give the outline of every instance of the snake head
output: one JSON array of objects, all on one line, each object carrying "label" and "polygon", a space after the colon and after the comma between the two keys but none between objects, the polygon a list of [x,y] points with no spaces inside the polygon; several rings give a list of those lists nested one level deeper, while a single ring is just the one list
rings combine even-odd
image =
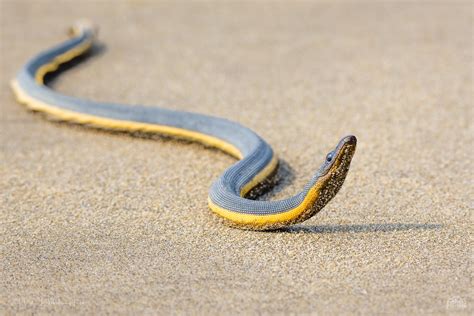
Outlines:
[{"label": "snake head", "polygon": [[337,194],[343,183],[349,170],[350,164],[356,149],[357,140],[355,136],[350,135],[342,138],[334,150],[327,154],[326,159],[320,170],[315,184],[319,189],[319,195],[314,207],[319,210],[323,207]]},{"label": "snake head", "polygon": [[322,166],[320,170],[320,177],[328,176],[328,174],[337,175],[335,174],[347,173],[353,156],[355,152],[357,142],[357,138],[353,135],[349,135],[341,139],[335,149],[327,154],[325,161]]}]

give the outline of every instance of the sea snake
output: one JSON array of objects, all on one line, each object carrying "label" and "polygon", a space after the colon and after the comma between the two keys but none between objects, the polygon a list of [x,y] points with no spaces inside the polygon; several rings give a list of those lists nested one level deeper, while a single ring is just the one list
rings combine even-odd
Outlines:
[{"label": "sea snake", "polygon": [[97,30],[90,22],[82,21],[72,26],[69,40],[39,54],[27,62],[12,81],[12,88],[18,101],[34,111],[42,112],[58,120],[104,129],[117,131],[155,133],[195,141],[221,150],[239,160],[226,170],[212,185],[209,191],[208,202],[210,209],[231,225],[244,229],[269,230],[304,221],[319,212],[337,193],[345,180],[356,146],[356,136],[345,136],[328,155],[320,168],[299,193],[289,198],[276,201],[265,201],[252,198],[252,192],[260,193],[262,188],[268,188],[273,184],[270,180],[276,172],[278,165],[278,160],[271,147],[263,139],[250,129],[226,119],[188,112],[171,110],[155,107],[135,106],[107,103],[100,103],[59,94],[44,84],[45,75],[57,70],[59,66],[83,54],[90,49],[97,34]]}]

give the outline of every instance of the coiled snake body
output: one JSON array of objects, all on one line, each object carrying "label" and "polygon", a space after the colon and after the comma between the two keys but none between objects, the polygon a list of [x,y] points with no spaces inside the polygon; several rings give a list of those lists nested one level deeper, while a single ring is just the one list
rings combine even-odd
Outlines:
[{"label": "coiled snake body", "polygon": [[94,102],[59,94],[43,84],[46,73],[57,71],[58,66],[88,51],[92,45],[96,32],[90,23],[80,22],[72,30],[72,38],[61,44],[43,52],[31,59],[20,71],[12,82],[12,87],[18,101],[33,110],[42,112],[61,120],[110,130],[164,134],[199,142],[219,149],[239,159],[236,163],[227,169],[211,186],[208,198],[209,208],[228,222],[241,228],[260,230],[274,229],[306,220],[321,210],[336,194],[342,185],[348,171],[356,146],[356,138],[352,136],[344,137],[326,159],[317,172],[298,194],[286,199],[277,201],[262,201],[248,198],[248,193],[253,189],[266,183],[267,178],[274,174],[279,163],[272,149],[264,140],[251,130],[237,123],[225,119],[187,112],[177,111],[154,107],[136,106]]}]

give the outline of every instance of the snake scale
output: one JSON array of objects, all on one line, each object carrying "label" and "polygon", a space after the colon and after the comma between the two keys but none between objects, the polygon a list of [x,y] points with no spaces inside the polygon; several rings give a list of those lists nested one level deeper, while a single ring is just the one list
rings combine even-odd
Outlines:
[{"label": "snake scale", "polygon": [[32,110],[45,113],[49,116],[64,121],[104,129],[118,131],[154,133],[195,141],[218,149],[238,159],[236,163],[229,167],[212,185],[209,191],[208,202],[210,209],[230,224],[239,228],[257,230],[269,230],[304,221],[319,212],[338,192],[346,178],[355,149],[357,141],[355,136],[347,136],[341,139],[337,146],[329,153],[319,169],[299,193],[283,200],[267,201],[252,199],[250,193],[273,184],[269,181],[276,172],[278,165],[278,160],[269,144],[251,130],[235,122],[220,118],[190,112],[178,111],[155,107],[135,106],[107,103],[100,103],[59,94],[43,83],[46,74],[56,71],[60,65],[66,63],[88,51],[92,46],[97,33],[95,27],[87,21],[82,21],[75,24],[71,31],[71,37],[66,41],[37,55],[27,62],[12,81],[12,88],[18,101]]}]

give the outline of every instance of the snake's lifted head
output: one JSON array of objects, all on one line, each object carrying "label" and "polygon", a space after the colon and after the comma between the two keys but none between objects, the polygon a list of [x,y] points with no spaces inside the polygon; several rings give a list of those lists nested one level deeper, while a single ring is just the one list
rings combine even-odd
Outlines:
[{"label": "snake's lifted head", "polygon": [[341,139],[335,149],[328,153],[324,162],[316,174],[307,185],[308,190],[302,205],[304,205],[303,211],[295,216],[289,219],[263,226],[258,228],[260,230],[270,230],[279,228],[286,225],[295,224],[304,221],[318,213],[337,193],[342,186],[347,174],[349,170],[350,164],[356,149],[357,140],[355,136],[350,135]]},{"label": "snake's lifted head", "polygon": [[342,173],[347,174],[352,158],[355,152],[357,141],[356,136],[350,135],[341,139],[335,149],[327,154],[325,161],[322,166],[319,173],[319,177],[325,177],[329,175],[338,175]]},{"label": "snake's lifted head", "polygon": [[327,154],[326,159],[318,173],[315,184],[319,192],[318,197],[313,207],[313,212],[317,212],[323,208],[337,193],[342,186],[343,183],[349,170],[350,164],[356,149],[357,140],[355,136],[350,135],[342,138],[334,150]]}]

